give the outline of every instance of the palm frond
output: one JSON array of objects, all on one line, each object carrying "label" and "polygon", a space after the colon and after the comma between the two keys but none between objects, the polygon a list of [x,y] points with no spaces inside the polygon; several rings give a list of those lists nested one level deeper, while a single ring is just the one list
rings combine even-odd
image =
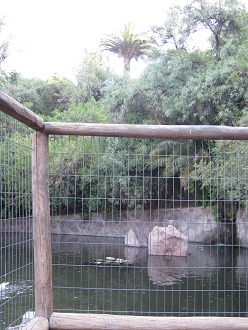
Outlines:
[{"label": "palm frond", "polygon": [[124,30],[120,34],[120,36],[116,35],[108,35],[100,41],[100,46],[104,51],[108,51],[112,53],[116,54],[123,59],[124,63],[129,63],[133,57],[137,61],[139,57],[143,56],[147,50],[151,47],[151,41],[145,37],[145,33],[137,34],[134,33],[134,27],[131,22],[124,25]]}]

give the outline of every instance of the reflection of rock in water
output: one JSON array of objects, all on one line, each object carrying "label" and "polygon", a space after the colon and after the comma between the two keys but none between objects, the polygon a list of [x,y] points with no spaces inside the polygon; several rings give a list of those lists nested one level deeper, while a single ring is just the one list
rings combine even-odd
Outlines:
[{"label": "reflection of rock in water", "polygon": [[148,255],[148,274],[150,279],[154,284],[163,285],[171,285],[179,283],[183,278],[187,276],[194,277],[210,277],[217,268],[217,258],[216,249],[210,246],[189,245],[189,255],[186,257],[176,257],[156,256]]},{"label": "reflection of rock in water", "polygon": [[180,282],[182,278],[187,276],[187,259],[184,257],[169,257],[158,255],[160,256],[148,255],[148,273],[149,277],[153,284],[164,285],[171,285],[176,284]]},{"label": "reflection of rock in water", "polygon": [[237,282],[239,283],[240,287],[244,287],[246,288],[248,281],[248,250],[243,248],[244,249],[240,249],[239,254],[237,258],[235,273],[236,274]]},{"label": "reflection of rock in water", "polygon": [[125,258],[128,260],[133,264],[139,260],[146,260],[147,256],[147,249],[145,248],[132,247],[128,247],[126,246],[124,251]]},{"label": "reflection of rock in water", "polygon": [[189,254],[187,257],[187,262],[188,274],[192,277],[207,277],[211,276],[214,271],[216,271],[217,265],[217,253],[216,248],[218,247],[199,245],[191,245],[189,248]]}]

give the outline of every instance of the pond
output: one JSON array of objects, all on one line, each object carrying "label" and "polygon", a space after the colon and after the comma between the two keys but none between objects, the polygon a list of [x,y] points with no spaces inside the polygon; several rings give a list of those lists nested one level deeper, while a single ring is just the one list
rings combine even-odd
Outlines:
[{"label": "pond", "polygon": [[[54,310],[61,312],[82,312],[161,316],[248,316],[248,295],[247,291],[248,271],[248,250],[239,247],[190,244],[188,257],[148,256],[146,248],[137,248],[125,247],[122,239],[83,237],[76,237],[67,235],[53,236],[53,280]],[[30,299],[34,299],[30,281],[25,281],[25,272],[20,271],[18,279],[11,282],[11,278],[6,279],[10,282],[6,297],[1,295],[1,302],[12,297],[21,303],[23,313],[29,309]],[[32,257],[32,253],[23,248],[12,250],[12,258],[17,259],[10,262],[14,265],[19,263],[23,255]],[[97,259],[105,260],[110,257],[128,260],[128,264],[121,264],[97,265],[93,263]],[[6,312],[2,309],[1,320],[2,325],[11,322],[15,314],[10,311]],[[15,304],[12,302],[13,309],[17,310]]]},{"label": "pond", "polygon": [[[247,274],[248,257],[247,250],[228,246],[208,246],[191,244],[189,248],[189,255],[185,257],[148,256],[146,248],[125,247],[121,240],[85,238],[79,238],[77,243],[66,236],[57,237],[58,242],[53,241],[53,264],[54,308],[59,311],[75,311],[140,315],[177,316],[247,316],[248,299],[247,290]],[[97,259],[105,259],[106,257],[121,258],[129,261],[130,265],[121,267],[113,265],[105,266],[89,265],[88,262]]]}]

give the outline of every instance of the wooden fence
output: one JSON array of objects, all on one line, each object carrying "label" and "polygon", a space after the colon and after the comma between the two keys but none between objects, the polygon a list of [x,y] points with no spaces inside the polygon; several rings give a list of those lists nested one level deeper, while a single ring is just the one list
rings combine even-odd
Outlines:
[{"label": "wooden fence", "polygon": [[204,126],[183,125],[179,126],[161,125],[129,125],[105,124],[58,123],[45,122],[38,116],[5,94],[0,91],[0,110],[35,130],[32,139],[32,179],[33,201],[33,229],[34,251],[35,281],[35,318],[26,326],[26,330],[66,329],[145,329],[247,329],[248,318],[216,317],[162,317],[90,314],[53,313],[52,278],[52,262],[50,216],[48,175],[49,177],[48,160],[48,134],[94,136],[170,139],[203,139],[226,140],[248,140],[248,127]]}]

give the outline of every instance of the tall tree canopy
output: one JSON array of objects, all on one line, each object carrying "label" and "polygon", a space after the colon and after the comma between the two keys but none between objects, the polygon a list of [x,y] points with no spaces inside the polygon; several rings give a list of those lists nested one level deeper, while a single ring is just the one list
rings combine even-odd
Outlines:
[{"label": "tall tree canopy", "polygon": [[124,30],[118,35],[109,35],[105,38],[101,40],[100,46],[104,50],[110,51],[112,53],[117,55],[123,59],[124,67],[124,74],[130,75],[130,63],[133,58],[137,60],[146,53],[146,52],[150,47],[151,43],[149,41],[145,36],[144,33],[140,34],[135,34],[134,29],[132,23],[128,23],[124,25]]},{"label": "tall tree canopy", "polygon": [[[194,0],[183,8],[173,7],[164,25],[153,29],[157,37],[165,44],[173,43],[171,48],[163,47],[154,62],[149,65],[139,81],[140,86],[138,94],[144,96],[143,103],[159,124],[200,124],[223,125],[237,125],[237,120],[247,112],[248,87],[247,82],[247,41],[248,17],[244,7],[235,0],[220,0],[216,2],[204,0]],[[196,43],[190,47],[188,42],[190,37],[202,29],[209,30],[210,42],[207,50],[199,50]],[[178,16],[178,20],[172,19]]]},{"label": "tall tree canopy", "polygon": [[209,39],[212,52],[218,62],[221,58],[221,50],[228,43],[229,39],[239,35],[241,31],[247,24],[247,14],[243,5],[237,0],[220,0],[216,1],[200,0],[193,0],[183,7],[176,6],[172,7],[168,13],[167,18],[163,26],[156,26],[152,29],[156,36],[161,40],[163,45],[172,43],[177,50],[182,48],[186,49],[188,45],[187,43],[192,36],[197,32],[201,30],[209,31],[210,35]]},{"label": "tall tree canopy", "polygon": [[93,99],[96,101],[100,100],[104,95],[105,91],[114,79],[114,75],[104,62],[101,54],[85,50],[82,63],[80,65],[76,74],[80,102],[87,102]]},{"label": "tall tree canopy", "polygon": [[184,23],[185,27],[184,31],[188,34],[193,33],[201,29],[207,29],[211,32],[211,36],[210,40],[213,49],[215,53],[215,57],[218,62],[221,57],[220,53],[221,51],[221,47],[225,45],[227,41],[227,39],[238,33],[245,24],[245,15],[246,17],[244,6],[242,6],[238,0],[219,0],[212,3],[206,0],[193,0],[190,4],[184,7],[183,11],[185,15],[184,18]]}]

